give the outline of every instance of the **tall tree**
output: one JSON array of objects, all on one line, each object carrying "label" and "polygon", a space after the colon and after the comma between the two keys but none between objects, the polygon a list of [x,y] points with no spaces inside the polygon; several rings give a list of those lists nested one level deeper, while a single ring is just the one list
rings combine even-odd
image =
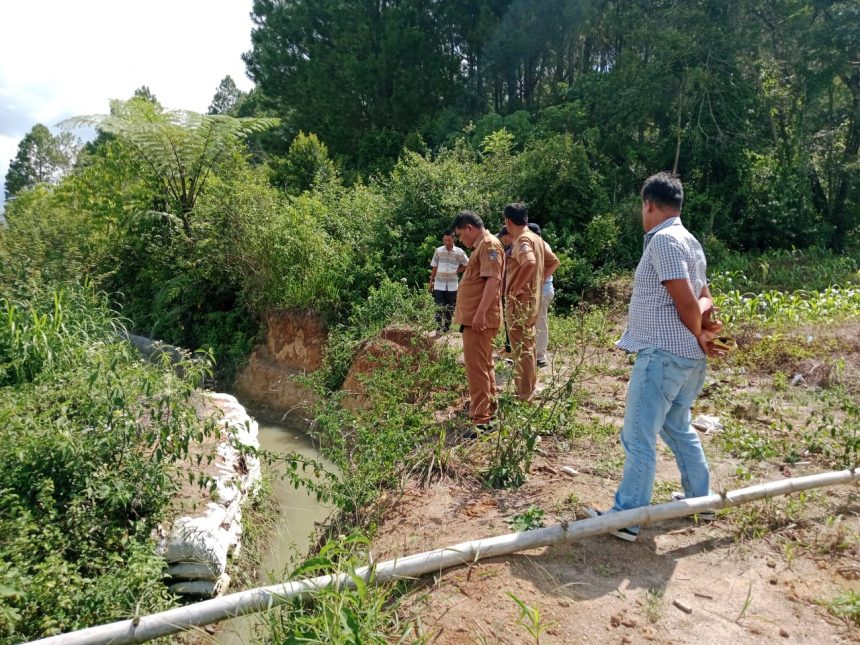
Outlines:
[{"label": "tall tree", "polygon": [[252,49],[244,55],[249,74],[263,92],[285,115],[289,113],[296,128],[315,133],[336,153],[359,154],[362,145],[387,147],[426,117],[455,102],[460,90],[458,81],[459,61],[441,28],[434,0],[298,0],[287,2],[272,0],[255,0],[253,11]]},{"label": "tall tree", "polygon": [[212,102],[208,109],[208,114],[212,115],[221,114],[232,114],[237,107],[239,103],[247,94],[239,90],[231,76],[227,75],[221,81],[213,97]]},{"label": "tall tree", "polygon": [[11,162],[5,180],[5,195],[8,200],[22,190],[43,182],[54,182],[72,166],[77,150],[77,139],[66,132],[54,136],[47,127],[37,123],[19,144],[16,156]]}]

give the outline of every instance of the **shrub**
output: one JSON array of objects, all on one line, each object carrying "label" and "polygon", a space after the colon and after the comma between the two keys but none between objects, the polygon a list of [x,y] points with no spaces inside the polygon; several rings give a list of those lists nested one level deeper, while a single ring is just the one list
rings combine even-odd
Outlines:
[{"label": "shrub", "polygon": [[144,613],[166,607],[170,602],[150,535],[176,487],[172,464],[186,456],[190,441],[202,439],[209,428],[199,423],[189,400],[204,367],[195,362],[181,365],[186,377],[178,377],[171,367],[158,367],[143,362],[134,349],[115,334],[121,326],[103,298],[89,291],[53,293],[36,289],[27,301],[6,302],[7,311],[40,312],[17,328],[20,342],[3,344],[2,362],[14,368],[5,372],[6,384],[0,388],[0,441],[8,448],[0,453],[0,583],[0,634],[15,642],[126,617],[138,609]]}]

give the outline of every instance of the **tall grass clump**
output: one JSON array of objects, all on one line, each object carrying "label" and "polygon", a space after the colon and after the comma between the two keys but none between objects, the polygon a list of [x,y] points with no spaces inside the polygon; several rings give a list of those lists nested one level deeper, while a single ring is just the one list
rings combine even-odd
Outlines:
[{"label": "tall grass clump", "polygon": [[79,363],[91,346],[115,341],[122,328],[121,322],[110,312],[104,294],[96,293],[92,288],[74,289],[57,289],[49,292],[43,287],[31,287],[39,293],[35,298],[0,297],[0,386],[30,381],[40,374],[66,370]]}]

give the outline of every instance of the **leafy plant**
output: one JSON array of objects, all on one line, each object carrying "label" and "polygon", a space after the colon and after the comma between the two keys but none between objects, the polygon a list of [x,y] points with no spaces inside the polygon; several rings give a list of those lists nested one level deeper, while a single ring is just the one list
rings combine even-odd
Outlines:
[{"label": "leafy plant", "polygon": [[545,511],[536,505],[530,505],[528,509],[522,513],[514,515],[508,522],[511,528],[517,532],[521,532],[535,529],[543,527]]}]

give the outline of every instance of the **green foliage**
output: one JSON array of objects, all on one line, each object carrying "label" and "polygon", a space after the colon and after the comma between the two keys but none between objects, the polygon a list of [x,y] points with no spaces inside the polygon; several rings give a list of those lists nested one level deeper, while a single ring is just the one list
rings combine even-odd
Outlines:
[{"label": "green foliage", "polygon": [[532,461],[538,437],[537,431],[532,427],[505,420],[500,422],[498,430],[483,439],[489,443],[490,454],[487,466],[481,474],[487,485],[493,488],[517,488],[525,483]]},{"label": "green foliage", "polygon": [[[388,212],[376,233],[375,246],[385,253],[381,258],[390,278],[405,278],[410,285],[426,285],[430,259],[434,250],[438,246],[440,233],[448,228],[458,212],[466,208],[474,210],[484,217],[487,228],[494,232],[502,225],[501,215],[490,211],[488,207],[494,200],[489,186],[484,185],[479,159],[473,150],[460,143],[452,150],[444,151],[434,158],[425,157],[412,153],[405,154],[394,168],[389,178],[381,183],[380,190],[386,195]],[[427,259],[416,263],[416,258]]]},{"label": "green foliage", "polygon": [[227,75],[221,80],[209,107],[207,113],[211,115],[220,114],[234,115],[240,104],[247,95],[238,89],[234,81],[231,76]]},{"label": "green foliage", "polygon": [[860,288],[852,286],[832,286],[819,291],[802,291],[788,292],[773,290],[757,294],[742,293],[738,290],[715,292],[715,303],[720,309],[722,318],[727,325],[740,324],[772,325],[835,321],[860,315]]},{"label": "green foliage", "polygon": [[132,146],[143,162],[148,179],[168,205],[167,216],[176,218],[182,225],[186,233],[190,234],[191,213],[211,173],[229,160],[237,142],[252,134],[277,126],[277,119],[263,118],[236,118],[224,115],[201,115],[190,111],[178,110],[165,112],[158,104],[143,98],[134,98],[126,102],[112,101],[110,114],[76,117],[63,122],[68,127],[90,126],[118,137]]},{"label": "green foliage", "polygon": [[0,590],[0,637],[5,642],[17,642],[129,616],[137,610],[147,613],[165,608],[171,601],[161,580],[163,563],[149,537],[176,487],[174,464],[187,455],[190,440],[201,440],[210,429],[199,422],[189,399],[206,366],[192,361],[181,365],[186,377],[178,377],[171,366],[157,367],[142,362],[134,349],[115,334],[122,327],[102,297],[87,291],[57,292],[36,289],[25,299],[5,300],[6,320],[3,330],[2,357],[5,381],[0,390],[0,439],[7,448],[0,457],[0,545]]},{"label": "green foliage", "polygon": [[338,177],[335,165],[329,158],[327,147],[313,134],[308,135],[300,131],[291,144],[285,157],[273,159],[270,163],[271,167],[271,181],[273,185],[283,188],[288,194],[297,195],[309,190],[316,184],[332,181]]},{"label": "green foliage", "polygon": [[828,611],[833,615],[843,620],[848,624],[860,624],[860,594],[853,590],[849,590],[838,595],[826,604]]},{"label": "green foliage", "polygon": [[60,373],[74,368],[84,358],[83,353],[89,350],[83,342],[102,343],[113,343],[122,328],[109,312],[106,300],[102,295],[84,291],[55,291],[51,301],[42,294],[28,300],[16,300],[0,297],[0,386],[18,384],[28,382],[47,372]]},{"label": "green foliage", "polygon": [[545,511],[539,507],[531,504],[528,509],[522,513],[514,515],[508,522],[512,529],[517,532],[521,532],[543,527]]},{"label": "green foliage", "polygon": [[383,645],[395,637],[398,625],[390,602],[396,590],[393,586],[375,583],[372,570],[366,578],[360,574],[360,566],[366,563],[364,552],[369,546],[369,540],[356,533],[327,542],[316,555],[298,566],[290,575],[291,580],[313,576],[331,575],[344,581],[340,587],[326,587],[310,593],[311,602],[300,599],[269,613],[267,639],[279,643],[347,643],[355,645],[366,643]]},{"label": "green foliage", "polygon": [[533,638],[536,645],[540,644],[540,637],[546,627],[541,621],[539,609],[528,605],[513,593],[507,592],[507,595],[516,603],[520,610],[520,614],[517,621],[520,626],[524,627],[529,635]]}]

